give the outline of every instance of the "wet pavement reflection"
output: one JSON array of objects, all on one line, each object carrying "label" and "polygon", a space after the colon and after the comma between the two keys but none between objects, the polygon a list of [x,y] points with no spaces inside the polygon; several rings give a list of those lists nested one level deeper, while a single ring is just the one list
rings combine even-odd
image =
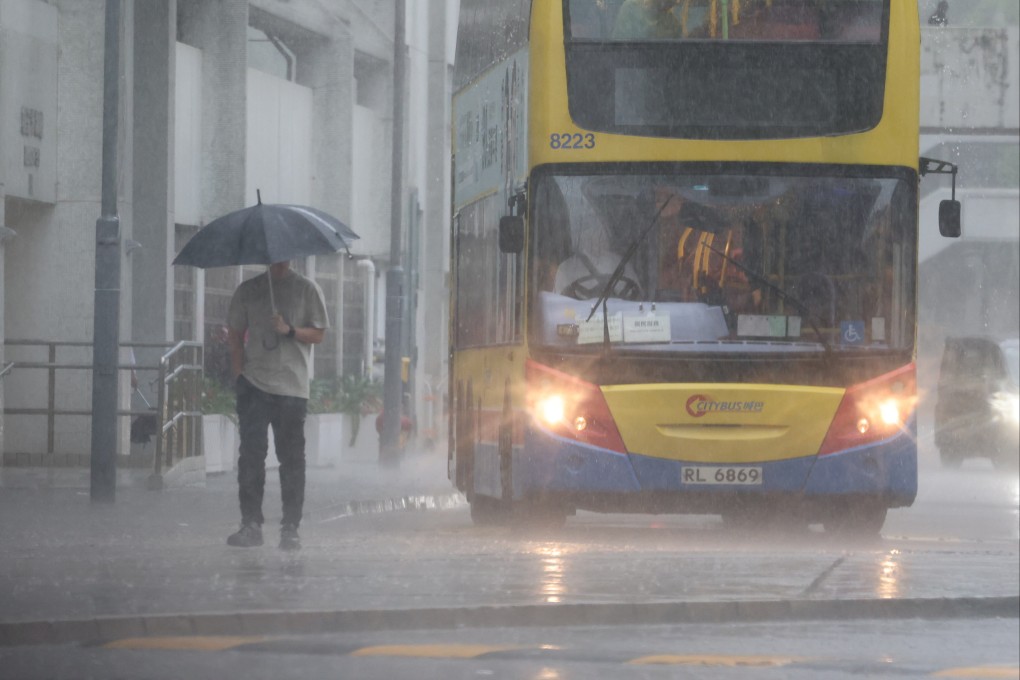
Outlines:
[{"label": "wet pavement reflection", "polygon": [[[125,492],[118,505],[93,512],[86,497],[73,490],[3,489],[0,508],[11,520],[0,525],[0,582],[0,619],[8,621],[189,612],[356,610],[571,604],[982,597],[1015,596],[1020,590],[1016,483],[976,469],[931,476],[914,507],[891,512],[882,538],[853,541],[824,534],[817,528],[770,532],[733,530],[714,516],[701,517],[579,514],[561,528],[474,527],[463,502],[454,500],[440,471],[431,479],[447,500],[392,502],[390,512],[338,514],[336,509],[357,507],[348,499],[336,500],[336,487],[316,486],[313,493],[329,501],[312,506],[302,531],[305,548],[295,555],[275,549],[277,518],[267,517],[265,547],[234,550],[223,539],[236,525],[233,480],[221,480],[216,487],[163,493]],[[279,507],[271,485],[267,490],[266,509]],[[378,480],[377,494],[389,489],[387,480]],[[315,484],[335,483],[325,476]]]}]

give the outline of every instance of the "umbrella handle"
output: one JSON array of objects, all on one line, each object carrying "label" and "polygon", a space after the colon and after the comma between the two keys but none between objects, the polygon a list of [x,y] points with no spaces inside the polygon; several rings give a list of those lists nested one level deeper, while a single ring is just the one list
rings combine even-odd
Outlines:
[{"label": "umbrella handle", "polygon": [[269,291],[271,306],[271,310],[274,315],[276,314],[275,300],[274,295],[272,279],[272,275],[268,264],[267,266],[267,278],[269,287]]}]

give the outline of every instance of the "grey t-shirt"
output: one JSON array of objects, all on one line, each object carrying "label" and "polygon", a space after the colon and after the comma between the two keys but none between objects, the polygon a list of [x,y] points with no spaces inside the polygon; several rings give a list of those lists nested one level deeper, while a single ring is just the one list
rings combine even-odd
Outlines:
[{"label": "grey t-shirt", "polygon": [[[271,319],[273,312],[270,300],[268,272],[245,281],[237,288],[230,302],[227,322],[230,328],[242,335],[247,331],[242,374],[256,387],[268,393],[305,398],[309,398],[311,345],[278,334],[272,326]],[[294,271],[288,271],[284,279],[272,281],[272,291],[276,309],[287,323],[295,327],[330,328],[322,291],[315,282]]]}]

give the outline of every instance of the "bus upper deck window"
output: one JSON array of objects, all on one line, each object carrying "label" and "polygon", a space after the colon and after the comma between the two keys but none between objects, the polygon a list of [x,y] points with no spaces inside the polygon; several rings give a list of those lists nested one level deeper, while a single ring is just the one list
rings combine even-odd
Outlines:
[{"label": "bus upper deck window", "polygon": [[575,40],[615,41],[726,40],[780,42],[816,41],[851,42],[877,42],[881,40],[886,0],[852,0],[835,3],[809,3],[799,0],[743,1],[697,0],[568,0],[570,38]]}]

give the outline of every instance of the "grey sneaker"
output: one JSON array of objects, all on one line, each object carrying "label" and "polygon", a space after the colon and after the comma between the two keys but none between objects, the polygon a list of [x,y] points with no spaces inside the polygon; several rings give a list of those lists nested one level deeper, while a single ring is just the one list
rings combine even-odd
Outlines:
[{"label": "grey sneaker", "polygon": [[301,549],[301,543],[297,528],[292,525],[284,525],[281,527],[279,548],[286,551],[295,551]]},{"label": "grey sneaker", "polygon": [[255,547],[263,545],[263,540],[261,528],[258,524],[251,523],[242,524],[239,530],[227,538],[227,544],[234,547]]}]

